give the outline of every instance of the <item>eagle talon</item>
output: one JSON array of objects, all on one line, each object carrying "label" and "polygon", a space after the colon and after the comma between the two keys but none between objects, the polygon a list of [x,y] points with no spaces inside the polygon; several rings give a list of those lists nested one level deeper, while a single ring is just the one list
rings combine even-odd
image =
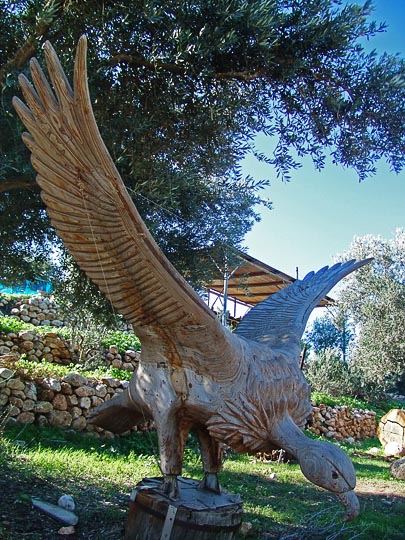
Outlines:
[{"label": "eagle talon", "polygon": [[165,475],[160,490],[164,495],[171,499],[179,499],[179,491],[177,475]]},{"label": "eagle talon", "polygon": [[205,475],[203,479],[199,484],[199,489],[206,490],[219,494],[221,493],[221,488],[219,484],[217,474],[215,473],[205,473]]}]

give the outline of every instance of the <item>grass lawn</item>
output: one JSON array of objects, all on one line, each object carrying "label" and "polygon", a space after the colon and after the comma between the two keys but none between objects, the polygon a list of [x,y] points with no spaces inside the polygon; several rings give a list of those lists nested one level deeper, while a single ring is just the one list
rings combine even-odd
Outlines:
[{"label": "grass lawn", "polygon": [[[63,525],[34,509],[28,499],[33,496],[55,504],[61,494],[71,494],[75,500],[79,520],[75,534],[65,537],[71,540],[115,540],[122,539],[130,492],[136,483],[146,476],[160,476],[156,456],[157,443],[155,433],[136,433],[131,436],[112,439],[98,439],[78,433],[33,427],[9,426],[5,431],[0,442],[0,540],[54,540],[63,538],[57,531]],[[228,454],[220,480],[223,487],[234,493],[240,493],[244,502],[244,521],[253,524],[252,540],[296,540],[300,539],[331,540],[348,540],[352,538],[363,540],[405,540],[405,483],[389,478],[389,461],[367,454],[368,449],[379,444],[377,440],[371,440],[353,447],[345,446],[354,461],[358,477],[357,492],[361,502],[361,515],[354,523],[346,524],[342,523],[343,509],[333,496],[307,482],[296,464],[264,463],[252,457]],[[191,439],[185,455],[184,476],[201,478],[201,464],[195,440]]]}]

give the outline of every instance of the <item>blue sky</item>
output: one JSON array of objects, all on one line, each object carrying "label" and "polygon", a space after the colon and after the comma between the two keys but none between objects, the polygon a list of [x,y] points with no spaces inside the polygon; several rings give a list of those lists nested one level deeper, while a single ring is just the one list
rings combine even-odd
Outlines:
[{"label": "blue sky", "polygon": [[[405,227],[405,170],[397,176],[382,162],[377,174],[360,183],[355,172],[332,164],[327,165],[320,173],[315,170],[310,160],[305,161],[303,167],[293,172],[291,181],[287,183],[278,180],[270,167],[249,158],[243,164],[244,172],[258,179],[269,178],[272,184],[264,193],[273,203],[273,210],[260,209],[261,220],[246,237],[245,245],[249,254],[278,269],[295,277],[297,266],[301,279],[308,272],[333,263],[333,257],[347,250],[355,236],[380,235],[385,238],[392,238],[397,227]],[[374,19],[388,23],[388,31],[372,39],[370,45],[378,50],[405,55],[405,0],[374,0],[375,10]]]}]

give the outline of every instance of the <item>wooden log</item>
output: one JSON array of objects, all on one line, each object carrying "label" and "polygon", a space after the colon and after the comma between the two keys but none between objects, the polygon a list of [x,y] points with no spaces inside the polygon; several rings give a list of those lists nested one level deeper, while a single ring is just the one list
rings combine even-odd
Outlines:
[{"label": "wooden log", "polygon": [[136,487],[131,496],[131,501],[125,531],[125,540],[234,540],[240,527],[242,518],[242,502],[240,496],[222,490],[221,494],[216,494],[199,488],[198,480],[179,478],[179,489],[180,495],[178,499],[171,499],[158,491],[162,482],[162,478],[145,478]]}]

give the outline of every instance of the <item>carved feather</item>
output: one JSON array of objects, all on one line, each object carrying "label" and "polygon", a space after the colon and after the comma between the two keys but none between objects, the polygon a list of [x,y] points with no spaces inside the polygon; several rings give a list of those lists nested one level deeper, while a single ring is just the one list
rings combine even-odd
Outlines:
[{"label": "carved feather", "polygon": [[282,347],[288,349],[298,358],[300,351],[300,339],[305,329],[310,314],[319,301],[345,276],[371,261],[373,259],[366,259],[358,262],[353,260],[343,263],[338,263],[331,267],[327,266],[315,273],[311,272],[301,280],[297,280],[292,284],[254,307],[243,319],[236,330],[237,335],[259,342],[268,344],[273,347]]},{"label": "carved feather", "polygon": [[[19,79],[26,104],[14,97],[14,107],[30,133],[24,133],[23,140],[32,153],[32,163],[38,174],[37,180],[52,223],[67,248],[78,264],[109,298],[114,308],[126,318],[140,338],[155,336],[169,363],[177,367],[189,367],[200,373],[213,375],[218,379],[232,377],[238,369],[238,352],[237,339],[221,325],[217,318],[163,255],[144,224],[127,191],[99,133],[92,110],[87,83],[86,64],[86,39],[84,35],[79,41],[74,70],[74,86],[72,90],[52,46],[47,42],[44,48],[47,66],[53,90],[35,58],[30,63],[33,86],[23,74]],[[145,354],[143,360],[149,360]]]}]

